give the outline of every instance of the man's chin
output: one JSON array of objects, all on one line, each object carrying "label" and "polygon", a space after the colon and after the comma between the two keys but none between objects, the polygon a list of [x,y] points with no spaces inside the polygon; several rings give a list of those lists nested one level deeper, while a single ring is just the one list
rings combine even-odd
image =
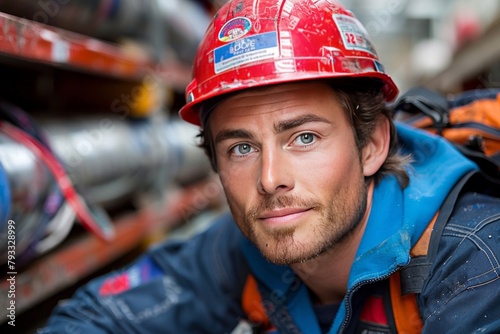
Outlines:
[{"label": "man's chin", "polygon": [[260,251],[263,257],[270,262],[279,265],[289,265],[295,263],[302,262],[306,259],[310,258],[312,256],[304,249],[304,245],[297,242],[296,237],[297,231],[295,227],[277,227],[271,229],[261,228],[252,229],[247,236]]},{"label": "man's chin", "polygon": [[299,263],[303,263],[312,259],[316,257],[311,255],[307,256],[300,255],[298,256],[280,256],[276,254],[272,254],[266,253],[261,252],[264,258],[268,261],[276,265],[291,265]]},{"label": "man's chin", "polygon": [[302,243],[295,239],[293,235],[288,238],[282,238],[278,240],[274,238],[262,238],[256,244],[255,239],[251,240],[260,251],[263,257],[270,262],[277,265],[289,265],[306,262],[315,259],[332,248],[335,243],[321,242],[312,243],[310,242]]},{"label": "man's chin", "polygon": [[279,265],[290,265],[296,263],[302,262],[310,257],[310,255],[298,252],[300,248],[293,244],[293,242],[289,242],[289,244],[285,245],[281,241],[280,243],[272,242],[267,242],[269,243],[258,244],[258,247],[263,257],[268,261],[274,264]]},{"label": "man's chin", "polygon": [[277,254],[269,254],[263,253],[261,252],[264,258],[271,263],[272,263],[276,265],[290,265],[296,263],[298,262],[296,261],[298,260],[287,257],[280,257],[275,255]]}]

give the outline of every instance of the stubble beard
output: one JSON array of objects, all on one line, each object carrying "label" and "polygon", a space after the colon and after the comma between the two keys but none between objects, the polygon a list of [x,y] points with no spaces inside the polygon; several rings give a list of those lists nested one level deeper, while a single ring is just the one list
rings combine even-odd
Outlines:
[{"label": "stubble beard", "polygon": [[[315,258],[339,244],[358,226],[366,210],[367,200],[367,184],[362,180],[349,189],[343,189],[343,193],[333,193],[325,204],[320,202],[287,195],[282,195],[278,197],[265,197],[259,205],[251,209],[245,214],[239,214],[233,205],[228,201],[229,206],[240,229],[247,238],[254,243],[267,260],[278,265],[288,265],[307,261]],[[315,221],[307,222],[308,226],[301,227],[312,229],[307,240],[296,240],[297,228],[294,226],[286,226],[269,228],[263,227],[262,223],[257,218],[262,211],[285,207],[297,207],[310,208],[317,213],[318,217]]]}]

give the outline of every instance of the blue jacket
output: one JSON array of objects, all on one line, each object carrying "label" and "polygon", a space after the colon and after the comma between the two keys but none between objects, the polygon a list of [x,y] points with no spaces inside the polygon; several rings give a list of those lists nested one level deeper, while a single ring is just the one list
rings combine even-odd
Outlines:
[{"label": "blue jacket", "polygon": [[[74,296],[57,307],[41,333],[231,333],[245,316],[241,306],[242,290],[249,273],[256,277],[262,287],[264,301],[280,311],[278,322],[285,328],[294,328],[288,332],[321,333],[307,290],[288,266],[277,266],[266,261],[259,252],[240,232],[228,213],[219,217],[208,230],[186,241],[169,240],[153,248],[137,261],[121,271],[98,278],[78,290]],[[348,291],[338,310],[329,333],[355,332],[358,309],[369,287],[383,280],[408,263],[410,259],[409,252],[439,208],[451,188],[464,174],[476,167],[443,139],[397,124],[403,151],[413,154],[410,185],[402,191],[393,177],[384,178],[375,189],[370,217],[349,276]],[[424,321],[424,333],[487,333],[500,332],[500,258],[500,200],[477,194],[465,194],[458,201],[455,212],[446,228],[440,243],[440,251],[432,270],[433,275],[418,298],[421,314]]]}]

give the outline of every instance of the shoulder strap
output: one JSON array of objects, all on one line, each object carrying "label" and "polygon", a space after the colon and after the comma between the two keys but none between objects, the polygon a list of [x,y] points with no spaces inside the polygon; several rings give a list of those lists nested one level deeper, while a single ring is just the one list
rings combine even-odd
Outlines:
[{"label": "shoulder strap", "polygon": [[420,334],[423,327],[423,324],[415,296],[414,294],[402,295],[400,273],[399,271],[390,276],[389,280],[391,305],[395,323],[398,333],[415,334]]},{"label": "shoulder strap", "polygon": [[436,256],[440,240],[445,226],[451,215],[459,195],[465,185],[476,172],[474,171],[465,175],[451,190],[441,207],[438,213],[431,222],[417,243],[412,249],[412,258],[409,264],[401,269],[401,291],[403,295],[414,293],[420,293],[429,274],[432,265]]},{"label": "shoulder strap", "polygon": [[482,152],[472,149],[471,149],[464,145],[453,143],[456,149],[458,150],[465,156],[477,164],[483,173],[495,179],[500,180],[500,151],[489,156],[488,156]]}]

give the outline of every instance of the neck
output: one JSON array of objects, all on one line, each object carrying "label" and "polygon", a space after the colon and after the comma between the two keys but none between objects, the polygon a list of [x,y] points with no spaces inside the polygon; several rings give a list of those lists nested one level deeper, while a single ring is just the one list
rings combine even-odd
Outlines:
[{"label": "neck", "polygon": [[306,262],[290,265],[296,273],[311,291],[315,302],[318,304],[328,304],[339,303],[346,294],[348,281],[350,270],[363,235],[369,216],[372,204],[372,198],[374,185],[372,181],[368,188],[367,197],[367,207],[364,215],[361,221],[351,233],[339,243],[319,256]]}]

